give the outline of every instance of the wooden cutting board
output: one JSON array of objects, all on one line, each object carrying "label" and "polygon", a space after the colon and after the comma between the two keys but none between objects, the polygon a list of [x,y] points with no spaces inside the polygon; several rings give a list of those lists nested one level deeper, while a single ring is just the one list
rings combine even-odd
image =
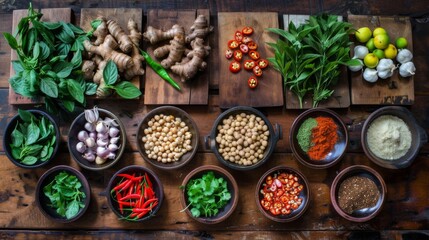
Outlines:
[{"label": "wooden cutting board", "polygon": [[[351,94],[352,104],[371,105],[409,105],[413,104],[415,99],[414,92],[414,77],[402,78],[398,73],[397,69],[392,76],[386,80],[380,79],[375,83],[369,83],[364,80],[361,72],[351,72]],[[408,49],[412,51],[412,31],[409,17],[377,16],[348,15],[348,21],[353,24],[353,28],[358,29],[361,27],[369,27],[372,31],[377,27],[383,27],[388,33],[393,44],[398,37],[405,37],[408,42]],[[419,74],[418,69],[416,74]]]},{"label": "wooden cutting board", "polygon": [[[341,66],[342,70],[337,84],[332,88],[334,91],[333,95],[329,98],[319,103],[319,107],[332,108],[346,108],[350,106],[350,98],[349,81],[346,67]],[[295,26],[305,23],[308,18],[309,20],[309,15],[283,15],[284,28],[288,30],[289,23],[293,22]],[[289,90],[286,90],[286,109],[298,109],[300,108],[298,99],[294,93]],[[303,109],[312,108],[312,101],[311,96],[307,96],[303,102]],[[341,15],[337,20],[342,21]]]},{"label": "wooden cutting board", "polygon": [[[43,16],[41,20],[49,22],[54,22],[58,21],[71,22],[71,8],[53,8],[51,9],[42,9]],[[14,92],[10,86],[9,89],[9,104],[14,105],[38,104],[43,103],[43,98],[32,98],[24,97]],[[12,18],[12,33],[14,33],[20,20],[28,15],[28,10],[14,10]],[[17,55],[13,49],[11,55],[11,61],[17,60]],[[15,71],[13,70],[12,63],[10,66],[10,75],[11,77],[15,75]]]},{"label": "wooden cutting board", "polygon": [[[208,103],[209,69],[211,64],[208,62],[208,67],[202,72],[198,72],[196,76],[188,82],[184,83],[180,81],[180,77],[174,74],[169,71],[170,76],[181,86],[181,91],[177,90],[157,75],[150,67],[146,67],[144,102],[149,105],[162,105],[166,104],[183,105],[204,105]],[[187,10],[157,10],[153,9],[148,11],[148,16],[147,25],[152,26],[159,29],[166,30],[170,29],[175,23],[185,27],[185,32],[188,33],[191,26],[194,22],[197,16],[203,14],[209,20],[210,18],[209,9]],[[148,54],[154,57],[153,52],[159,45],[149,46],[146,42]],[[216,54],[212,50],[210,54]],[[206,44],[208,38],[206,38]]]},{"label": "wooden cutting board", "polygon": [[234,39],[234,33],[246,26],[250,26],[254,28],[254,33],[250,36],[258,45],[258,50],[262,58],[272,57],[275,53],[264,43],[269,42],[275,42],[277,38],[276,34],[269,33],[265,28],[279,28],[278,18],[278,14],[273,12],[218,12],[218,38],[219,60],[218,64],[219,74],[219,104],[221,108],[228,108],[239,105],[243,105],[255,107],[271,107],[283,105],[283,87],[281,75],[271,67],[264,69],[262,77],[258,78],[259,82],[257,88],[251,90],[247,85],[247,79],[254,74],[243,69],[239,72],[235,74],[229,71],[230,60],[225,58],[225,51],[228,49],[227,44],[229,40]]},{"label": "wooden cutting board", "polygon": [[[127,34],[129,33],[127,28],[127,24],[129,19],[133,19],[138,25],[138,29],[142,32],[142,17],[143,13],[141,8],[82,8],[81,11],[80,25],[83,30],[87,32],[92,30],[91,22],[98,17],[104,16],[109,20],[115,20]],[[140,88],[141,84],[140,85],[141,79],[139,76],[135,76],[130,82],[134,84],[138,88]],[[120,97],[115,95],[116,97],[120,99]]]}]

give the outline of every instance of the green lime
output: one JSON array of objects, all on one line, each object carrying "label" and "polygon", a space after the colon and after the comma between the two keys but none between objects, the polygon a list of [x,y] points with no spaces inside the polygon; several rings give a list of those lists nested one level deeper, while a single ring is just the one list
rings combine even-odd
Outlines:
[{"label": "green lime", "polygon": [[374,51],[376,48],[374,44],[374,38],[371,38],[367,41],[366,46],[370,52]]},{"label": "green lime", "polygon": [[379,60],[377,56],[375,54],[371,53],[370,53],[365,56],[364,61],[365,66],[367,66],[369,68],[375,68],[378,64]]},{"label": "green lime", "polygon": [[375,49],[373,52],[375,56],[376,56],[380,59],[385,58],[385,54],[383,50],[379,49]]},{"label": "green lime", "polygon": [[361,27],[363,28],[359,28],[355,33],[355,36],[358,41],[362,43],[366,43],[371,37],[372,35],[372,31],[367,27]]},{"label": "green lime", "polygon": [[406,39],[407,38],[401,37],[397,39],[396,40],[396,46],[398,49],[402,49],[407,47],[408,45],[408,43]]}]

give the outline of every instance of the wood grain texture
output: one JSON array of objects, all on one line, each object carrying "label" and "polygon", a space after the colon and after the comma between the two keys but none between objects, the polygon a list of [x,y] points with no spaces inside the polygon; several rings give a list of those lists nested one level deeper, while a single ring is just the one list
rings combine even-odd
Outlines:
[{"label": "wood grain texture", "polygon": [[[346,108],[350,106],[350,97],[349,80],[346,67],[340,65],[341,71],[340,75],[338,79],[338,83],[333,86],[332,88],[334,91],[332,95],[326,100],[324,100],[319,103],[319,107],[332,108]],[[306,22],[310,15],[301,15],[289,14],[287,15],[283,15],[284,29],[287,30],[290,22],[294,23],[295,26],[298,26]],[[286,108],[289,109],[300,109],[299,100],[293,92],[286,88],[285,96]],[[312,96],[306,96],[303,100],[303,109],[312,108]],[[338,16],[338,21],[343,21],[342,16]]]},{"label": "wood grain texture", "polygon": [[[369,104],[392,105],[409,105],[413,104],[415,99],[414,92],[414,76],[404,78],[399,75],[398,70],[396,70],[391,77],[385,80],[380,79],[375,83],[369,83],[363,79],[361,72],[351,72],[351,94],[352,104]],[[408,42],[408,49],[413,53],[413,40],[410,19],[407,17],[372,16],[366,16],[348,15],[348,21],[353,24],[355,29],[366,26],[373,30],[377,27],[384,27],[390,36],[390,41],[393,42],[399,37],[405,37]],[[416,74],[420,75],[419,70],[417,70]],[[354,54],[352,50],[350,54]]]},{"label": "wood grain texture", "polygon": [[[187,105],[191,104],[196,105],[205,105],[208,101],[208,90],[210,75],[209,75],[211,66],[208,63],[208,69],[202,72],[198,72],[196,76],[187,82],[180,82],[180,78],[178,75],[174,74],[169,71],[170,76],[178,82],[182,89],[181,91],[176,90],[168,83],[157,75],[150,67],[146,67],[144,102],[149,105],[173,104],[178,105]],[[148,11],[148,25],[165,31],[171,28],[174,24],[178,24],[184,27],[186,33],[189,33],[189,29],[195,20],[198,14],[204,14],[209,21],[210,15],[208,9],[186,10],[157,10],[153,9]],[[153,50],[169,41],[167,41],[162,43],[147,47],[147,51],[154,59]],[[210,55],[214,54],[212,51]]]},{"label": "wood grain texture", "polygon": [[[71,20],[71,8],[56,8],[54,9],[42,9],[43,16],[41,19],[42,21],[53,22],[59,21],[70,22]],[[10,89],[9,100],[9,104],[14,104],[18,105],[29,104],[33,105],[43,103],[43,99],[38,97],[32,98],[24,97],[20,95],[15,93],[11,87]],[[13,10],[12,29],[12,33],[16,31],[17,26],[19,22],[22,18],[27,16],[27,10]],[[11,61],[15,60],[17,59],[17,55],[13,49],[11,55]],[[10,76],[16,75],[12,67],[12,64],[10,64]]]},{"label": "wood grain texture", "polygon": [[234,33],[246,26],[250,26],[254,28],[254,33],[250,36],[258,45],[258,51],[262,58],[272,57],[274,53],[265,43],[276,41],[276,36],[265,29],[268,28],[278,28],[278,14],[273,12],[218,12],[218,19],[219,32],[218,39],[218,55],[219,63],[217,67],[219,72],[219,92],[220,102],[219,104],[221,108],[228,108],[239,105],[243,105],[255,107],[271,107],[283,105],[283,93],[282,80],[280,74],[271,67],[264,69],[262,77],[258,77],[258,86],[254,89],[250,89],[247,84],[248,78],[254,74],[243,69],[243,65],[241,71],[237,73],[232,73],[229,69],[229,65],[231,61],[225,58],[225,52],[228,48],[227,44],[229,40],[234,39]]}]

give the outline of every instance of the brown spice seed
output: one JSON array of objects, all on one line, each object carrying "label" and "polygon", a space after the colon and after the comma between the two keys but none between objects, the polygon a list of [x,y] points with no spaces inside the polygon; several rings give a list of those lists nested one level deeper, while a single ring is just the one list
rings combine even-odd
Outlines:
[{"label": "brown spice seed", "polygon": [[352,214],[354,210],[371,207],[376,204],[380,197],[380,193],[375,183],[370,179],[366,177],[357,176],[353,176],[348,178],[341,183],[339,189],[338,197],[338,201],[340,208],[348,214]]}]

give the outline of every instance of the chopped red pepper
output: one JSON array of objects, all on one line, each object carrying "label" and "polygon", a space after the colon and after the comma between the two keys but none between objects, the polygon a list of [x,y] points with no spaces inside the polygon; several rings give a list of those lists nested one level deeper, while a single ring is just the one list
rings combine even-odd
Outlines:
[{"label": "chopped red pepper", "polygon": [[236,73],[240,71],[241,70],[241,66],[239,62],[235,61],[232,61],[229,66],[229,70],[233,73]]},{"label": "chopped red pepper", "polygon": [[248,26],[247,26],[242,29],[242,33],[245,35],[251,35],[254,31],[252,27]]},{"label": "chopped red pepper", "polygon": [[241,52],[245,54],[248,53],[249,49],[247,45],[245,44],[240,44],[240,48]]},{"label": "chopped red pepper", "polygon": [[228,41],[228,47],[231,49],[235,49],[239,47],[240,43],[236,40],[232,40]]},{"label": "chopped red pepper", "polygon": [[258,60],[260,57],[259,53],[257,51],[253,50],[249,52],[250,59],[251,58],[254,60]]},{"label": "chopped red pepper", "polygon": [[241,61],[243,57],[243,53],[239,50],[235,50],[233,54],[234,59],[238,62]]},{"label": "chopped red pepper", "polygon": [[231,49],[227,49],[225,52],[225,56],[227,59],[231,59],[233,56],[233,51]]},{"label": "chopped red pepper", "polygon": [[266,68],[268,65],[268,60],[264,59],[259,59],[256,64],[262,69]]},{"label": "chopped red pepper", "polygon": [[255,76],[251,76],[250,78],[249,76],[248,83],[249,88],[253,89],[257,87],[258,83],[258,81],[256,77]]},{"label": "chopped red pepper", "polygon": [[242,42],[242,43],[247,44],[252,41],[253,41],[250,37],[246,36],[244,36]]},{"label": "chopped red pepper", "polygon": [[255,61],[254,61],[250,59],[246,60],[245,60],[243,64],[244,69],[250,71],[254,68],[256,64]]},{"label": "chopped red pepper", "polygon": [[262,76],[262,70],[257,64],[253,69],[253,73],[258,77]]},{"label": "chopped red pepper", "polygon": [[247,43],[248,48],[251,50],[255,50],[259,47],[258,46],[255,42],[251,41]]},{"label": "chopped red pepper", "polygon": [[236,31],[235,34],[235,40],[239,42],[241,42],[243,39],[243,35],[241,31]]}]

